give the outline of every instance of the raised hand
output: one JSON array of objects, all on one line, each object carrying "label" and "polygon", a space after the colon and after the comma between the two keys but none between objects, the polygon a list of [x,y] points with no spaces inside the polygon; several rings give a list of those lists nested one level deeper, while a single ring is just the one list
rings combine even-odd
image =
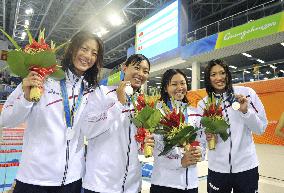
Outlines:
[{"label": "raised hand", "polygon": [[24,94],[25,99],[29,101],[31,101],[30,96],[30,91],[32,87],[42,87],[43,85],[44,80],[37,72],[31,71],[26,78],[24,78],[22,83],[22,87]]}]

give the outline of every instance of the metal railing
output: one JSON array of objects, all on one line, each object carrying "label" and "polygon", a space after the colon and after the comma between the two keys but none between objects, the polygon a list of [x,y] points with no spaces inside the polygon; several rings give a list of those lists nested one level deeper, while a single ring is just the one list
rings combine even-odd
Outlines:
[{"label": "metal railing", "polygon": [[208,25],[202,27],[190,32],[185,35],[186,44],[188,44],[203,38],[217,33],[249,22],[280,12],[284,10],[284,1],[282,0],[272,0],[270,1],[238,13],[222,19]]}]

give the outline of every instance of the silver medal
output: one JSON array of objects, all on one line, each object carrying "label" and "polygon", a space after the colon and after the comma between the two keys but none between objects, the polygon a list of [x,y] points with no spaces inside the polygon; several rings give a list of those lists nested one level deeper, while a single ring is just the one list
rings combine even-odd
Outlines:
[{"label": "silver medal", "polygon": [[232,109],[237,111],[238,110],[240,109],[240,103],[235,101],[235,102],[232,103]]},{"label": "silver medal", "polygon": [[73,129],[69,128],[67,128],[66,137],[67,140],[69,140],[73,139],[75,132]]},{"label": "silver medal", "polygon": [[127,83],[125,89],[125,93],[129,96],[131,96],[133,93],[133,89],[131,85],[131,83]]}]

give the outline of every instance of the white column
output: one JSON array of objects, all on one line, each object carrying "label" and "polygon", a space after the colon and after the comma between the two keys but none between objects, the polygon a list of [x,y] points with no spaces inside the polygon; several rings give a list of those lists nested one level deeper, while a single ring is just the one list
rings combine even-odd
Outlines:
[{"label": "white column", "polygon": [[192,77],[191,88],[192,90],[196,90],[200,88],[200,64],[197,62],[193,62],[192,65]]}]

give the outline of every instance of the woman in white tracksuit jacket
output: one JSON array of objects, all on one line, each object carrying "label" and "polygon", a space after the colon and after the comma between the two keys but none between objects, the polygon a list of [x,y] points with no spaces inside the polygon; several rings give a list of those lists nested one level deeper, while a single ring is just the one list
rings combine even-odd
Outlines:
[{"label": "woman in white tracksuit jacket", "polygon": [[[128,82],[136,92],[147,79],[149,75],[150,63],[146,57],[140,54],[136,54],[129,57],[123,66],[124,75],[124,79],[118,87],[100,86],[94,93],[90,94],[89,101],[82,118],[82,135],[86,136],[88,140],[88,144],[86,162],[86,173],[83,179],[83,186],[85,193],[92,193],[96,192],[103,193],[137,193],[141,191],[141,166],[138,157],[138,144],[134,138],[137,128],[132,124],[131,119],[134,109],[130,101],[125,94],[125,88]],[[98,111],[104,113],[97,113]]]},{"label": "woman in white tracksuit jacket", "polygon": [[[198,132],[196,140],[200,142],[200,148],[190,147],[189,151],[184,152],[181,147],[176,147],[167,154],[162,156],[158,156],[163,150],[164,144],[162,135],[154,135],[155,142],[154,151],[154,166],[151,178],[151,186],[150,193],[198,193],[198,174],[196,165],[198,161],[205,157],[206,145],[206,141],[204,132]],[[186,103],[188,102],[186,98],[187,89],[189,88],[186,76],[181,70],[175,69],[168,69],[163,75],[161,83],[161,99],[171,107],[171,98]],[[192,126],[199,126],[199,117],[195,108],[188,107],[184,114],[189,116],[185,120]]]},{"label": "woman in white tracksuit jacket", "polygon": [[[257,158],[255,146],[253,141],[252,132],[259,135],[264,132],[267,125],[267,120],[264,108],[259,98],[253,89],[241,86],[232,86],[232,80],[230,71],[224,61],[220,60],[211,60],[208,64],[205,70],[205,85],[208,96],[203,99],[206,100],[214,95],[216,97],[222,97],[223,101],[222,103],[223,115],[230,125],[228,129],[229,137],[225,142],[218,135],[217,137],[216,150],[209,150],[208,155],[208,169],[207,189],[208,193],[228,193],[233,189],[234,193],[254,193],[258,192],[258,179],[259,181],[258,167],[259,163]],[[199,110],[202,115],[203,101],[199,102]],[[210,140],[212,136],[211,134],[207,134],[207,140]],[[235,108],[239,105],[239,109]]]},{"label": "woman in white tracksuit jacket", "polygon": [[[44,82],[36,72],[31,72],[8,98],[4,105],[1,116],[1,124],[5,127],[14,127],[21,123],[26,122],[27,126],[24,133],[23,148],[19,169],[16,178],[16,186],[13,193],[29,193],[33,192],[42,193],[80,193],[82,186],[81,177],[82,179],[85,166],[84,157],[84,150],[76,151],[79,134],[71,135],[73,131],[79,130],[78,120],[87,101],[87,97],[90,90],[96,86],[97,82],[99,68],[102,66],[103,56],[103,45],[101,40],[96,36],[88,32],[81,31],[72,38],[68,48],[62,61],[62,64],[66,74],[66,79],[59,81],[47,78]],[[44,90],[39,102],[35,103],[30,101],[29,94],[31,86],[43,86]],[[65,113],[64,104],[68,104],[70,108],[77,104],[69,118],[73,120],[70,127],[67,126]]]}]

